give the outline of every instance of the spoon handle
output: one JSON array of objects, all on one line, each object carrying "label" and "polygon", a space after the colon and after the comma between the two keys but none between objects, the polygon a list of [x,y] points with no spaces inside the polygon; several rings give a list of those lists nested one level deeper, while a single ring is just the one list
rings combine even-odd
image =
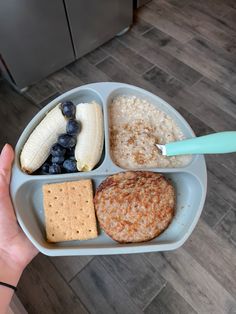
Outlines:
[{"label": "spoon handle", "polygon": [[236,152],[236,131],[224,131],[226,132],[221,132],[203,136],[184,140],[165,144],[166,151],[166,155],[169,156],[188,154],[216,154]]}]

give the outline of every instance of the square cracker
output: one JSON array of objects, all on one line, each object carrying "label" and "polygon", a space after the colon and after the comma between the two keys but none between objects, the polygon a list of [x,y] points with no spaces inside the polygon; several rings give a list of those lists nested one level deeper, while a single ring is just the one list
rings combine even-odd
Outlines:
[{"label": "square cracker", "polygon": [[93,199],[92,180],[82,180],[80,181],[76,181],[53,184],[49,184],[43,185],[43,197],[45,218],[46,230],[46,234],[48,242],[55,242],[75,240],[85,240],[97,237],[97,227],[94,206]]}]

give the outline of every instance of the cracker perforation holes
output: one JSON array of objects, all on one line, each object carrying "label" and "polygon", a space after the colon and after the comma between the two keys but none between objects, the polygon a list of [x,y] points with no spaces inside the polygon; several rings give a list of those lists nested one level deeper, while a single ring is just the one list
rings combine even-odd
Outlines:
[{"label": "cracker perforation holes", "polygon": [[46,191],[49,193],[51,193],[51,190]]},{"label": "cracker perforation holes", "polygon": [[49,207],[52,207],[52,204],[49,204]]},{"label": "cracker perforation holes", "polygon": [[71,190],[75,190],[75,187],[72,187]]},{"label": "cracker perforation holes", "polygon": [[57,200],[57,196],[55,196],[54,199]]},{"label": "cracker perforation holes", "polygon": [[52,237],[56,236],[54,235],[56,234],[52,234]]},{"label": "cracker perforation holes", "polygon": [[62,218],[63,221],[65,221],[65,218]]},{"label": "cracker perforation holes", "polygon": [[77,230],[76,233],[79,234],[79,230]]},{"label": "cracker perforation holes", "polygon": [[58,214],[58,211],[56,211],[55,214]]},{"label": "cracker perforation holes", "polygon": [[76,201],[73,201],[73,204],[76,205]]},{"label": "cracker perforation holes", "polygon": [[61,193],[63,190],[62,188],[59,189]]},{"label": "cracker perforation holes", "polygon": [[74,219],[77,219],[77,216],[75,216]]}]

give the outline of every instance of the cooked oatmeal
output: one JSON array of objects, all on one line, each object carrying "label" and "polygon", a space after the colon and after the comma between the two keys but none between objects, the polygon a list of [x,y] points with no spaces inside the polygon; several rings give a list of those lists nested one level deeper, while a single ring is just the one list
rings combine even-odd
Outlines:
[{"label": "cooked oatmeal", "polygon": [[114,162],[119,166],[126,169],[143,168],[168,167],[182,167],[189,163],[192,157],[188,156],[177,156],[169,157],[161,155],[155,145],[155,143],[162,144],[184,139],[184,135],[173,119],[165,113],[157,109],[154,105],[143,99],[133,96],[119,96],[114,99],[109,107],[110,137],[111,156]]}]

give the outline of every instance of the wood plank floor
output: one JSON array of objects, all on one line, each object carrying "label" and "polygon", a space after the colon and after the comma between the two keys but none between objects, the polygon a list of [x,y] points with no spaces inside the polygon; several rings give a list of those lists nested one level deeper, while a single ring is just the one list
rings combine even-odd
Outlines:
[{"label": "wood plank floor", "polygon": [[[198,136],[224,130],[236,130],[236,0],[153,0],[136,12],[133,26],[129,32],[108,42],[101,47],[28,89],[24,94],[18,94],[4,81],[0,80],[0,147],[7,141],[14,145],[29,120],[49,101],[67,90],[87,83],[103,81],[117,81],[129,83],[145,88],[166,100],[184,116]],[[88,257],[66,257],[50,258],[39,254],[27,268],[22,276],[17,294],[29,313],[35,314],[40,313],[99,313],[104,314],[159,313],[164,314],[215,313],[236,313],[236,154],[207,156],[208,176],[208,190],[206,202],[199,223],[191,236],[181,248],[172,252],[131,255]]]}]

